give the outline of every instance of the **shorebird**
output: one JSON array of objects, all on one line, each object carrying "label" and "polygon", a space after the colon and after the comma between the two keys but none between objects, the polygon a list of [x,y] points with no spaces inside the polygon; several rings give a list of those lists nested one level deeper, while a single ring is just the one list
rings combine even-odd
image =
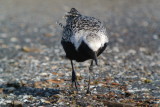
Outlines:
[{"label": "shorebird", "polygon": [[93,63],[95,60],[95,64],[98,65],[97,57],[104,51],[108,44],[109,40],[107,34],[106,29],[103,24],[100,20],[93,17],[83,15],[74,8],[71,8],[71,10],[65,14],[66,21],[66,25],[64,26],[63,24],[59,23],[63,29],[62,38],[61,43],[66,54],[66,57],[71,61],[72,73],[72,88],[74,84],[77,90],[77,85],[79,85],[79,83],[77,81],[76,73],[74,69],[73,63],[73,59],[74,60],[78,62],[82,62],[91,59],[91,63],[89,67],[89,79],[88,84],[87,93],[90,93],[90,72],[92,72],[93,68]]}]

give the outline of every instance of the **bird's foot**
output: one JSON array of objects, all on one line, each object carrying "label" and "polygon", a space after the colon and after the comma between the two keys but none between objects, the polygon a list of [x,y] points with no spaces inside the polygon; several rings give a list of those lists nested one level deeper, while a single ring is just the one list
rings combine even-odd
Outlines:
[{"label": "bird's foot", "polygon": [[80,85],[79,84],[77,80],[77,77],[75,71],[72,71],[72,88],[74,85],[76,89],[78,92],[78,87],[76,87]]},{"label": "bird's foot", "polygon": [[91,91],[88,89],[87,88],[86,94],[91,94]]},{"label": "bird's foot", "polygon": [[72,80],[72,84],[71,86],[73,89],[74,85],[75,87],[78,92],[78,87],[80,86],[77,80]]}]

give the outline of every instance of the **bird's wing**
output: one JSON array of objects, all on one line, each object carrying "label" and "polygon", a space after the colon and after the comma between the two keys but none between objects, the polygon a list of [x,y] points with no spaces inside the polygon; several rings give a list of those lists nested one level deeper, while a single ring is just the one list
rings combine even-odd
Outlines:
[{"label": "bird's wing", "polygon": [[63,41],[71,42],[70,41],[71,36],[73,36],[73,32],[70,26],[66,25],[63,30],[62,42]]}]

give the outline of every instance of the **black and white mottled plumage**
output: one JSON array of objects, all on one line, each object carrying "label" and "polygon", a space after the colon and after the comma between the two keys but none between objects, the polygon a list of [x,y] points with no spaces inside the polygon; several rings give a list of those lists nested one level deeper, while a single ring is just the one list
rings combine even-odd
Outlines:
[{"label": "black and white mottled plumage", "polygon": [[[93,17],[85,16],[81,14],[74,8],[73,8],[65,15],[66,19],[66,25],[64,26],[61,24],[60,24],[63,28],[63,34],[61,42],[62,45],[66,54],[66,57],[71,60],[72,70],[72,86],[74,82],[77,89],[76,73],[75,75],[75,73],[72,60],[76,60],[77,62],[81,62],[91,59],[91,63],[90,70],[91,70],[93,63],[93,61],[94,59],[97,65],[97,56],[98,56],[104,51],[107,46],[109,40],[108,39],[106,30],[101,21]],[[88,90],[87,90],[89,93],[89,83],[88,86]],[[89,77],[89,81],[90,83],[90,79]]]}]

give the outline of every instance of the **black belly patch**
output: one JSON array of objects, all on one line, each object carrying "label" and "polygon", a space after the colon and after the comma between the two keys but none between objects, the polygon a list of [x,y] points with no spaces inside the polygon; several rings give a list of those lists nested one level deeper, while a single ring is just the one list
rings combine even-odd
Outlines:
[{"label": "black belly patch", "polygon": [[77,52],[74,46],[71,42],[61,41],[61,43],[66,54],[66,57],[72,60],[74,60],[76,58],[77,54]]},{"label": "black belly patch", "polygon": [[[70,43],[72,42],[61,41],[61,43],[63,47],[66,54],[66,57],[70,59],[71,60],[76,60],[77,62],[81,62],[85,61],[89,59],[94,59],[94,52],[88,47],[86,43],[82,41],[81,45],[79,46],[78,50],[75,49],[74,44]],[[105,47],[100,48],[97,53],[97,56],[99,56],[105,49],[107,45],[106,43],[104,46]]]}]

